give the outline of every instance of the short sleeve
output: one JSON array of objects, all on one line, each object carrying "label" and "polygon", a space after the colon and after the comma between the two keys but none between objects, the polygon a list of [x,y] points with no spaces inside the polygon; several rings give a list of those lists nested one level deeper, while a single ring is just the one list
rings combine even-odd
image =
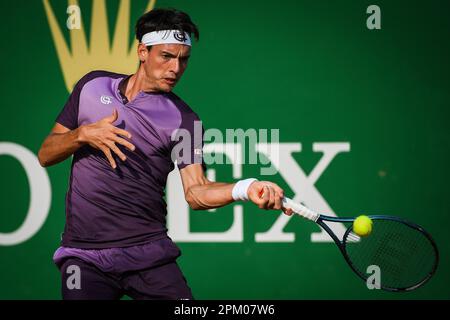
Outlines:
[{"label": "short sleeve", "polygon": [[94,71],[87,74],[80,79],[75,86],[67,101],[62,110],[57,117],[55,121],[71,130],[77,129],[78,125],[78,115],[80,96],[82,90],[85,84],[99,75],[100,71]]},{"label": "short sleeve", "polygon": [[173,149],[178,168],[182,169],[191,164],[201,164],[205,172],[206,170],[206,166],[204,162],[203,153],[204,139],[203,141],[204,129],[202,123],[197,114],[190,112],[182,116],[182,122],[176,136],[176,143],[174,149]]}]

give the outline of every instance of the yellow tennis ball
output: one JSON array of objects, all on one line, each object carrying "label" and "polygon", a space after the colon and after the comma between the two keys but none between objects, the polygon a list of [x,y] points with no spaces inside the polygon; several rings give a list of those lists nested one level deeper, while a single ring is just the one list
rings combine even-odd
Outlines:
[{"label": "yellow tennis ball", "polygon": [[354,220],[353,225],[353,229],[354,233],[361,237],[365,237],[369,235],[372,231],[372,220],[368,217],[364,215],[361,215]]}]

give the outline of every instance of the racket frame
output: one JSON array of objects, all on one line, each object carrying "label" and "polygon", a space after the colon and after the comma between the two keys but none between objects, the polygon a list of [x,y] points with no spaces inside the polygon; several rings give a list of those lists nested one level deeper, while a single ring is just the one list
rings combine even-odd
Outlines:
[{"label": "racket frame", "polygon": [[[368,217],[372,220],[387,220],[399,222],[405,224],[405,225],[422,233],[430,242],[434,250],[436,258],[432,269],[425,278],[416,284],[408,287],[400,288],[393,288],[380,285],[381,289],[392,292],[402,292],[411,291],[420,287],[426,283],[433,276],[437,269],[439,262],[439,252],[436,244],[430,233],[429,233],[422,227],[416,224],[398,217],[386,215],[369,215]],[[357,218],[351,217],[335,217],[323,215],[319,215],[318,219],[315,222],[325,230],[333,240],[338,247],[347,263],[350,267],[362,280],[367,281],[368,276],[356,269],[347,253],[346,246],[347,242],[345,241],[353,229],[352,225],[349,226],[343,236],[342,240],[338,238],[336,234],[332,230],[325,222],[342,223],[351,223]]]}]

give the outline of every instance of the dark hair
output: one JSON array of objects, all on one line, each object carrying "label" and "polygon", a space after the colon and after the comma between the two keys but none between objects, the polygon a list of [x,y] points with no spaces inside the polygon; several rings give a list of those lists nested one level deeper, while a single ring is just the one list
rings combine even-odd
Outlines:
[{"label": "dark hair", "polygon": [[196,40],[199,41],[199,33],[198,28],[191,20],[188,14],[175,9],[170,8],[168,9],[154,9],[141,16],[137,22],[135,27],[136,39],[140,42],[145,34],[153,31],[168,30],[177,30],[185,32],[190,36],[194,35]]}]

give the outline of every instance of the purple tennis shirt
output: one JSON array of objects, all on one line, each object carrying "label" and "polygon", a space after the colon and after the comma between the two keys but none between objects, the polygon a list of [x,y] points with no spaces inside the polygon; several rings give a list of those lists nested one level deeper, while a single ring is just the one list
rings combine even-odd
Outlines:
[{"label": "purple tennis shirt", "polygon": [[[66,197],[66,223],[62,239],[62,248],[95,249],[134,247],[147,244],[160,239],[167,238],[166,217],[165,187],[168,174],[175,168],[171,155],[172,149],[180,142],[170,139],[174,130],[185,129],[191,133],[191,163],[203,163],[201,151],[203,140],[194,134],[194,121],[199,121],[198,115],[174,93],[154,92],[140,92],[132,101],[128,101],[124,94],[129,76],[103,71],[95,71],[87,74],[77,83],[66,104],[55,121],[72,130],[80,126],[93,123],[111,115],[115,108],[118,112],[118,118],[114,125],[131,133],[131,141],[136,147],[135,151],[130,151],[121,145],[117,145],[128,159],[124,162],[114,155],[118,167],[113,169],[103,152],[86,144],[74,153],[73,157],[68,191]],[[180,169],[190,164],[185,161],[177,164]]]}]

